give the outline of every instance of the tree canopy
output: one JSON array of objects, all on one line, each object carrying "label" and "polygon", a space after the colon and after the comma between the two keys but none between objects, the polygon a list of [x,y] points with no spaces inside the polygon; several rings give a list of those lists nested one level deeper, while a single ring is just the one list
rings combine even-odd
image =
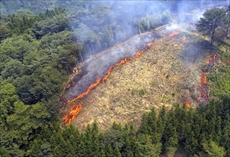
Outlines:
[{"label": "tree canopy", "polygon": [[[95,53],[127,39],[132,35],[153,29],[169,22],[171,17],[170,13],[166,9],[163,13],[157,7],[164,7],[161,3],[155,6],[141,5],[133,3],[124,6],[122,2],[108,3],[95,1],[65,1],[61,0],[49,1],[31,1],[23,0],[13,1],[1,0],[0,5],[1,12],[0,19],[0,156],[6,157],[57,156],[83,156],[115,156],[120,157],[125,156],[149,156],[172,155],[179,149],[188,156],[230,156],[230,128],[229,67],[223,66],[207,77],[216,85],[210,93],[220,99],[215,101],[211,101],[205,106],[201,106],[195,109],[188,109],[176,103],[172,109],[161,108],[159,112],[153,108],[150,112],[143,115],[139,129],[129,124],[114,124],[104,132],[100,132],[96,122],[87,127],[85,131],[80,131],[73,125],[63,127],[58,114],[61,103],[58,99],[63,90],[63,82],[67,81],[68,75],[72,73],[74,66],[88,57],[91,53]],[[222,29],[225,23],[225,9],[215,8],[205,12],[204,17],[198,22],[197,27],[200,32],[210,35],[212,43],[216,29]],[[57,8],[49,9],[55,4],[59,4]],[[72,11],[65,9],[72,5]],[[229,55],[225,53],[226,59],[229,59]],[[170,3],[163,0],[162,3]],[[144,10],[148,10],[148,15]],[[128,18],[124,18],[126,14]]]},{"label": "tree canopy", "polygon": [[200,17],[200,19],[196,25],[198,31],[204,34],[204,35],[208,35],[210,37],[210,41],[212,45],[213,41],[216,30],[217,29],[219,28],[222,29],[224,28],[224,24],[226,19],[226,10],[223,8],[215,8],[207,10],[206,10],[201,19]]}]

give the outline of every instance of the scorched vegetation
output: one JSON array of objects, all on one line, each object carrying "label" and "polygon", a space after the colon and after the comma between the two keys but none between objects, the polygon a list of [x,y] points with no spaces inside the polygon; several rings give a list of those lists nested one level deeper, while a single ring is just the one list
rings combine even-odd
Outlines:
[{"label": "scorched vegetation", "polygon": [[[230,156],[230,72],[229,7],[223,1],[218,8],[212,8],[212,1],[166,1],[86,1],[54,0],[50,1],[2,0],[0,4],[0,157],[31,157],[35,156],[48,157],[105,157],[109,156],[122,157],[128,157],[189,156],[208,156],[219,157]],[[197,15],[203,15],[201,19],[197,19]],[[218,6],[216,1],[213,5]]]}]

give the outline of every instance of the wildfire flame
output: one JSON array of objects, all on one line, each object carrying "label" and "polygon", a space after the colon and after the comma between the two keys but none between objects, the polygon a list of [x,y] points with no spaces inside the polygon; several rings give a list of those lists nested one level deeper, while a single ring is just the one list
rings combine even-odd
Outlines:
[{"label": "wildfire flame", "polygon": [[[120,66],[124,64],[129,61],[134,61],[136,57],[137,58],[140,57],[144,52],[145,51],[140,51],[136,53],[136,55],[132,58],[125,58],[110,67],[109,68],[103,78],[97,78],[95,82],[88,87],[86,91],[80,94],[76,97],[72,99],[67,99],[67,102],[70,103],[71,103],[89,94],[91,90],[97,86],[101,81],[102,80],[102,82],[105,82],[108,78],[112,71],[115,67]],[[65,124],[65,125],[69,125],[74,119],[80,111],[82,108],[82,104],[79,104],[71,109],[70,113],[64,116],[63,117],[62,119]],[[151,48],[154,43],[152,42],[151,42],[147,45],[147,49]]]},{"label": "wildfire flame", "polygon": [[198,103],[199,102],[204,101],[207,103],[209,99],[208,91],[207,78],[207,76],[206,78],[208,71],[209,73],[214,65],[214,63],[217,63],[216,57],[217,59],[217,54],[212,55],[214,56],[208,58],[206,61],[207,65],[208,63],[208,67],[205,71],[205,72],[202,73],[201,78],[201,85],[199,91],[200,89],[200,92],[197,98]]},{"label": "wildfire flame", "polygon": [[203,72],[201,76],[201,83],[199,91],[200,90],[199,96],[198,94],[197,101],[200,102],[201,102],[201,99],[203,101],[204,100],[207,104],[208,100],[208,87],[207,82],[207,78],[206,75],[208,74]]},{"label": "wildfire flame", "polygon": [[209,100],[208,90],[207,85],[202,84],[200,87],[200,92],[197,98],[198,103],[199,102],[203,102],[204,100],[206,104]]},{"label": "wildfire flame", "polygon": [[154,42],[151,42],[147,44],[147,49],[149,49],[153,46]]},{"label": "wildfire flame", "polygon": [[97,78],[96,82],[90,85],[85,92],[82,93],[76,97],[72,99],[73,100],[68,99],[68,103],[74,102],[75,101],[79,99],[84,97],[85,96],[95,87],[100,83],[101,79],[99,78]]},{"label": "wildfire flame", "polygon": [[188,109],[189,108],[191,107],[191,103],[190,102],[186,102],[185,105]]},{"label": "wildfire flame", "polygon": [[213,57],[215,61],[217,57],[217,54],[214,54]]},{"label": "wildfire flame", "polygon": [[175,31],[171,33],[168,37],[172,37],[180,33],[178,32],[180,31]]},{"label": "wildfire flame", "polygon": [[[112,71],[115,67],[120,66],[126,63],[127,62],[131,62],[135,60],[135,58],[137,58],[141,56],[144,52],[145,51],[140,51],[136,53],[135,57],[131,58],[128,59],[128,58],[123,59],[119,62],[113,65],[109,68],[107,72],[103,78],[103,83],[107,80]],[[150,42],[147,46],[148,50],[153,44],[153,42]]]},{"label": "wildfire flame", "polygon": [[207,60],[206,58],[206,63],[209,64],[212,62],[212,61],[217,63],[217,54],[212,55],[214,56],[208,58]]},{"label": "wildfire flame", "polygon": [[62,119],[65,124],[65,125],[69,125],[75,118],[78,114],[82,108],[82,104],[77,104],[79,105],[75,106],[72,108],[71,109],[70,113],[64,116],[63,117]]},{"label": "wildfire flame", "polygon": [[140,51],[136,53],[135,57],[137,58],[141,56],[144,52],[145,51]]},{"label": "wildfire flame", "polygon": [[203,84],[207,84],[207,80],[206,73],[202,73],[201,80],[202,85]]},{"label": "wildfire flame", "polygon": [[208,65],[212,60],[211,56],[210,58],[207,59],[206,62]]},{"label": "wildfire flame", "polygon": [[126,58],[124,59],[123,59],[119,62],[111,66],[108,70],[103,78],[103,83],[107,80],[112,71],[115,67],[120,66],[124,64],[130,60],[132,59],[128,59]]}]

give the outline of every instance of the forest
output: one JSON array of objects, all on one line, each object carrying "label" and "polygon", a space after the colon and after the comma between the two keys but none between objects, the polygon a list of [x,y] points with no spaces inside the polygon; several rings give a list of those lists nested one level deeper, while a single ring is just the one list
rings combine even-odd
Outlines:
[{"label": "forest", "polygon": [[[230,73],[229,61],[230,55],[226,51],[230,42],[228,38],[217,36],[218,30],[223,28],[228,34],[230,7],[219,10],[221,19],[212,31],[207,25],[208,17],[197,24],[197,29],[205,35],[210,36],[212,45],[221,55],[220,59],[228,64],[216,65],[216,70],[208,75],[211,88],[210,95],[214,98],[207,105],[201,104],[196,108],[187,108],[179,103],[169,110],[163,108],[158,112],[153,108],[151,112],[144,114],[142,118],[141,126],[137,128],[130,124],[123,125],[114,123],[109,129],[102,133],[95,122],[83,132],[73,125],[63,126],[57,110],[63,105],[60,101],[60,96],[63,92],[63,83],[67,81],[76,64],[86,59],[90,56],[128,39],[134,35],[148,31],[173,21],[173,12],[177,12],[181,1],[154,1],[155,5],[149,6],[149,2],[140,6],[141,2],[134,3],[128,2],[125,6],[120,0],[115,3],[101,1],[65,1],[61,0],[51,1],[32,1],[20,0],[16,3],[13,1],[1,0],[0,5],[1,12],[0,17],[0,145],[0,156],[5,157],[30,157],[34,156],[49,157],[71,156],[82,157],[90,156],[99,157],[135,157],[147,156],[151,157],[164,156],[171,156],[179,150],[188,156],[205,157],[203,156],[217,157],[230,156],[230,85],[229,81]],[[198,1],[186,7],[191,10],[198,6]],[[216,43],[222,43],[220,47],[215,46]],[[204,31],[204,27],[209,30],[208,32]]]}]

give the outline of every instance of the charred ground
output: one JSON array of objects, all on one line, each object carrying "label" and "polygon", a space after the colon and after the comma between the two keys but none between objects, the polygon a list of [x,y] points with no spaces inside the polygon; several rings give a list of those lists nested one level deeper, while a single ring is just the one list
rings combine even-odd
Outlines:
[{"label": "charred ground", "polygon": [[200,84],[201,67],[205,64],[205,58],[209,56],[213,51],[206,48],[207,41],[197,36],[195,33],[187,32],[181,29],[177,29],[180,33],[172,37],[166,36],[160,39],[155,40],[153,46],[140,57],[135,59],[133,62],[128,62],[122,66],[114,68],[108,80],[104,84],[100,84],[85,97],[70,104],[62,111],[67,112],[71,107],[81,103],[83,104],[83,108],[73,123],[81,129],[84,129],[87,125],[96,121],[102,130],[105,130],[115,122],[123,124],[132,123],[139,127],[143,113],[149,112],[154,106],[157,110],[163,106],[167,108],[171,108],[173,104],[178,102],[184,104],[189,101],[192,106],[196,106],[197,102],[198,88]]}]

